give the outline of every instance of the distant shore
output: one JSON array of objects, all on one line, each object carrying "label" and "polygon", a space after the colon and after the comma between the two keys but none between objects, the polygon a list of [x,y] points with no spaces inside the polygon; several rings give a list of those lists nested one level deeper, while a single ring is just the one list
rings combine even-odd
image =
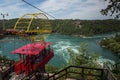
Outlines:
[{"label": "distant shore", "polygon": [[73,35],[71,36],[79,37],[86,38],[88,36],[82,35]]}]

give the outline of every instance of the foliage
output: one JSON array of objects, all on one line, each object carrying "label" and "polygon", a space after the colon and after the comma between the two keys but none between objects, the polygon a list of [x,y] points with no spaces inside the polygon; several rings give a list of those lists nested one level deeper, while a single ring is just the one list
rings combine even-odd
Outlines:
[{"label": "foliage", "polygon": [[[91,53],[89,53],[88,49],[87,51],[87,45],[85,44],[81,44],[81,47],[78,48],[78,53],[74,52],[73,50],[69,49],[67,50],[70,52],[70,56],[69,65],[70,65],[85,66],[94,68],[97,67],[95,68],[100,68],[101,66],[97,63],[96,62],[96,61],[98,57],[96,54],[91,55]],[[114,73],[119,80],[120,76],[120,61],[116,62],[116,64],[112,64],[110,65],[112,69],[112,73],[113,71]],[[98,71],[86,70],[85,73],[89,73],[96,74],[100,75],[102,73],[96,72]],[[120,37],[120,35],[116,35],[117,38],[115,38],[116,41],[119,41]],[[89,79],[92,78],[93,80],[97,79],[98,80],[96,77],[88,77]],[[73,70],[73,71],[80,72],[82,71],[75,69],[73,69]],[[114,39],[111,40],[110,39],[111,43],[113,40]],[[106,42],[108,41],[107,39]]]},{"label": "foliage", "polygon": [[120,16],[120,0],[105,0],[107,2],[108,1],[108,6],[106,8],[101,10],[101,13],[104,15],[109,15],[107,14],[111,13],[110,16],[113,16],[113,14],[117,15],[114,17],[119,18]]},{"label": "foliage", "polygon": [[[87,47],[88,45],[84,43],[82,43],[78,49],[78,51],[79,53],[74,52],[73,50],[69,49],[68,50],[70,54],[70,58],[68,64],[64,66],[63,65],[63,69],[67,66],[71,65],[78,66],[82,66],[96,68],[94,67],[99,68],[101,67],[96,61],[98,57],[98,55],[94,54],[91,55],[91,52],[90,54]],[[58,71],[58,68],[56,66],[50,65],[48,64],[46,67],[46,71],[49,72],[54,72]],[[84,71],[85,74],[91,74],[89,73],[99,75],[101,74],[101,72],[94,70],[87,69],[85,70]],[[82,69],[74,68],[67,70],[70,71],[80,73],[82,72]],[[77,78],[80,78],[80,75],[78,74],[71,74],[69,72],[67,76],[73,76]],[[98,80],[96,77],[86,76],[86,78],[96,80]],[[59,74],[57,75],[60,76],[61,76],[67,72],[65,71],[64,71]],[[62,78],[59,80],[63,80],[63,76]]]},{"label": "foliage", "polygon": [[112,51],[120,57],[120,35],[116,34],[116,36],[114,37],[108,38],[104,38],[106,39],[101,40],[100,44],[103,46],[104,46]]},{"label": "foliage", "polygon": [[[90,36],[98,34],[108,33],[113,32],[120,32],[120,20],[114,20],[116,19],[112,20],[78,20],[66,19],[62,20],[59,19],[55,20],[50,20],[51,26],[54,33],[64,34],[69,35],[75,35],[79,36],[82,35],[86,36]],[[11,28],[13,28],[17,20],[18,19],[12,19],[8,20],[5,20],[5,23],[6,29]],[[36,22],[31,24],[33,30],[36,26],[40,26],[40,20],[38,20],[33,22]],[[3,24],[1,23],[0,23],[1,26]]]},{"label": "foliage", "polygon": [[64,34],[75,35],[79,35],[77,36],[81,35],[90,36],[98,34],[108,33],[113,32],[120,32],[119,27],[120,29],[120,20],[56,20],[58,21],[54,20],[52,21],[51,21],[53,28],[53,30],[57,32],[58,33]]},{"label": "foliage", "polygon": [[[15,24],[17,21],[17,19],[11,19],[9,20],[5,20],[5,27],[8,28],[12,28],[13,29]],[[2,25],[1,23],[0,25]]]},{"label": "foliage", "polygon": [[[9,61],[13,63],[15,61],[13,60],[8,58],[7,56],[0,54],[0,61],[4,61],[5,62]],[[1,47],[0,46],[0,48],[1,48]]]},{"label": "foliage", "polygon": [[46,72],[50,72],[54,73],[58,71],[59,68],[53,65],[49,64],[48,63],[45,67]]},{"label": "foliage", "polygon": [[[105,47],[109,49],[120,57],[120,35],[116,34],[116,36],[114,37],[108,38],[104,38],[106,39],[101,40],[100,44]],[[118,61],[117,60],[115,64],[111,64],[112,67],[112,71],[117,75],[115,76],[120,78],[119,74],[120,76],[120,58]]]},{"label": "foliage", "polygon": [[88,51],[87,44],[82,43],[80,46],[82,46],[78,48],[78,53],[74,52],[73,50],[69,49],[68,50],[70,54],[70,59],[68,63],[70,65],[82,66],[95,67],[99,68],[98,67],[100,68],[101,66],[96,62],[98,58],[98,55],[94,54],[96,53],[91,53]]},{"label": "foliage", "polygon": [[8,56],[4,56],[0,54],[0,60],[10,60],[6,57]]},{"label": "foliage", "polygon": [[[70,57],[70,58],[68,62],[68,65],[83,66],[83,67],[96,68],[101,68],[101,65],[97,63],[98,55],[94,54],[96,53],[91,53],[89,52],[87,46],[88,48],[88,45],[84,43],[81,43],[80,47],[76,50],[78,50],[78,52],[73,51],[72,49],[68,49],[68,50],[70,54],[69,53]],[[89,74],[93,75],[92,74],[96,75],[100,75],[102,74],[98,71],[90,69],[84,69],[84,74]],[[78,73],[82,73],[82,69],[78,68],[72,68],[68,71]],[[79,75],[81,74],[72,74],[70,72],[68,76],[70,76],[78,78],[83,77]],[[85,77],[92,80],[98,80],[98,78],[93,76],[83,76]]]}]

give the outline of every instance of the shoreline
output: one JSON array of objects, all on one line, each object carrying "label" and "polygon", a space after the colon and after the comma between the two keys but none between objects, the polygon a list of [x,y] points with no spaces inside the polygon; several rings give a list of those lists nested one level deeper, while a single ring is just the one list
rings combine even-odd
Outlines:
[{"label": "shoreline", "polygon": [[92,38],[94,36],[90,36],[80,35],[71,35],[71,36],[84,38]]}]

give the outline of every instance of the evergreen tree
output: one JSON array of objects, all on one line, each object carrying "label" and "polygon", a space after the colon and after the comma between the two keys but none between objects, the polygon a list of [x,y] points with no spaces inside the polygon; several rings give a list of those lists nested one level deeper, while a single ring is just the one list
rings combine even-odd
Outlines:
[{"label": "evergreen tree", "polygon": [[89,52],[87,47],[88,45],[84,43],[82,43],[78,49],[78,53],[77,53],[71,49],[68,49],[68,50],[70,54],[70,58],[68,64],[71,65],[82,66],[95,67],[102,67],[96,62],[98,58],[98,55],[94,54],[96,53],[91,53]]}]

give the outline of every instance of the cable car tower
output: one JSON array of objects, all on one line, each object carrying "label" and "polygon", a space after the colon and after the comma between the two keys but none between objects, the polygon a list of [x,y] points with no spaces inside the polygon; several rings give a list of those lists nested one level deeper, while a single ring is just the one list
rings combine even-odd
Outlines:
[{"label": "cable car tower", "polygon": [[26,14],[22,16],[22,17],[18,19],[14,27],[14,30],[18,30],[19,32],[16,34],[28,33],[26,34],[31,34],[36,33],[37,35],[37,33],[41,34],[50,33],[52,32],[52,30],[48,17],[43,13],[34,13],[30,14]]}]

